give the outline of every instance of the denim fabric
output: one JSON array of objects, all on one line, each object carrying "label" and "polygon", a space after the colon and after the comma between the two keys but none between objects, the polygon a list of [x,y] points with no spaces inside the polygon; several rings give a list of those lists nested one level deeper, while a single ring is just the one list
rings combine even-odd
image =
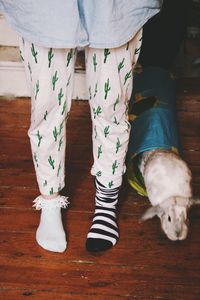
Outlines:
[{"label": "denim fabric", "polygon": [[0,0],[0,9],[5,15],[11,26],[23,37],[29,41],[45,47],[60,48],[70,48],[87,46],[95,48],[113,48],[121,46],[133,38],[137,32],[149,18],[158,13],[162,4],[162,0],[57,0],[59,1],[51,0]]}]

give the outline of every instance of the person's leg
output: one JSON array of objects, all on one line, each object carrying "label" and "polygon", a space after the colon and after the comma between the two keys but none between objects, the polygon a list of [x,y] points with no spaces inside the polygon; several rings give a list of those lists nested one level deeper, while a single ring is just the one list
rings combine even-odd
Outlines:
[{"label": "person's leg", "polygon": [[116,207],[118,199],[118,194],[122,181],[122,177],[125,171],[125,158],[129,139],[130,127],[128,120],[128,102],[131,95],[132,87],[132,72],[140,51],[142,36],[142,30],[140,30],[133,40],[127,44],[115,49],[98,49],[88,48],[86,51],[86,65],[87,79],[89,90],[89,102],[91,109],[91,114],[93,125],[93,150],[94,162],[91,173],[96,177],[95,181],[96,189],[96,202],[95,213],[92,225],[87,237],[86,246],[87,250],[92,251],[100,251],[109,249],[117,242],[119,235],[116,219]]},{"label": "person's leg", "polygon": [[75,59],[75,50],[71,49],[51,49],[37,46],[22,39],[20,46],[21,54],[25,67],[31,91],[32,106],[31,117],[31,125],[28,132],[30,140],[37,180],[41,194],[34,202],[36,209],[42,209],[40,223],[36,233],[37,242],[44,248],[48,250],[61,252],[65,250],[66,246],[66,240],[61,218],[61,207],[66,207],[68,203],[65,197],[59,196],[59,191],[64,187],[65,181],[65,171],[66,121],[70,108],[73,88],[74,65]]}]

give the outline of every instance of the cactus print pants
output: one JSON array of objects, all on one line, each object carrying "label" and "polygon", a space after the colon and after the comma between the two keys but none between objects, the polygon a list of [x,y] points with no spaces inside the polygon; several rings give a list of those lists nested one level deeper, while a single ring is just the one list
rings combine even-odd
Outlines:
[{"label": "cactus print pants", "polygon": [[[64,187],[65,180],[66,121],[70,110],[74,79],[74,68],[76,57],[76,49],[68,49],[46,48],[35,45],[21,38],[20,45],[20,53],[25,66],[27,77],[31,92],[32,105],[31,116],[31,124],[28,133],[30,140],[36,174],[40,192],[45,195],[50,195],[59,191]],[[132,87],[132,73],[140,51],[142,38],[142,28],[133,39],[128,43],[118,48],[106,49],[96,49],[87,47],[85,50],[86,58],[86,77],[89,94],[89,102],[91,110],[91,116],[93,127],[93,151],[94,163],[90,173],[98,178],[98,181],[107,187],[117,187],[121,185],[123,175],[125,171],[125,158],[127,150],[130,131],[130,125],[128,121],[128,103],[131,95]]]}]

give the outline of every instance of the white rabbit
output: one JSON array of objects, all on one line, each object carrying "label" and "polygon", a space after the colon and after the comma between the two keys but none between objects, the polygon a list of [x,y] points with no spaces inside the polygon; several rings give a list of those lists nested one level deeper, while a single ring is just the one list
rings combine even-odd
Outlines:
[{"label": "white rabbit", "polygon": [[172,151],[158,149],[151,151],[147,151],[143,153],[139,164],[139,168],[144,178],[144,181],[148,197],[152,205],[144,214],[141,219],[142,222],[157,215],[160,219],[162,229],[169,239],[174,241],[178,240],[182,240],[187,237],[188,229],[188,225],[187,212],[191,205],[200,203],[200,200],[195,201],[192,197],[192,193],[191,184],[192,174],[185,161],[182,160],[179,155],[178,155]]}]

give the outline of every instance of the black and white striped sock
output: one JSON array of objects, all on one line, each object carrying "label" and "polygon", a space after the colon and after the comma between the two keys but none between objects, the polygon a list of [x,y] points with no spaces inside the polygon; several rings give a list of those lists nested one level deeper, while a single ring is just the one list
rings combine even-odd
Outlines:
[{"label": "black and white striped sock", "polygon": [[119,232],[116,219],[116,206],[118,201],[119,187],[111,189],[112,188],[107,188],[100,183],[95,179],[96,193],[95,202],[96,202],[94,218],[93,219],[92,225],[89,232],[87,236],[86,244],[86,248],[89,252],[93,252],[104,251],[109,249],[114,246],[119,238]]}]

